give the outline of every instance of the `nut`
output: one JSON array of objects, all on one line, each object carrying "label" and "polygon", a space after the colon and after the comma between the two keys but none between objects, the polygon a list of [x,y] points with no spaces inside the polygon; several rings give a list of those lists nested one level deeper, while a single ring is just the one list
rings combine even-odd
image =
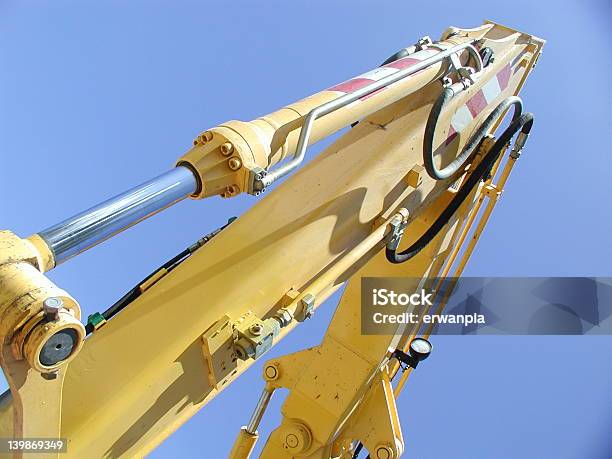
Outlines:
[{"label": "nut", "polygon": [[254,335],[256,335],[256,336],[261,334],[263,329],[262,325],[258,323],[255,323],[249,327],[249,331]]}]

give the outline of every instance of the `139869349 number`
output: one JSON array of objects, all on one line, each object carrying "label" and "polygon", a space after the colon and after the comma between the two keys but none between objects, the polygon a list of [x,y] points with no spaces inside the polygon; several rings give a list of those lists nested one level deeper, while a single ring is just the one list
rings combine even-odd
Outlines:
[{"label": "139869349 number", "polygon": [[66,452],[67,447],[67,443],[66,439],[58,438],[0,438],[0,452],[27,452],[31,453],[40,452]]}]

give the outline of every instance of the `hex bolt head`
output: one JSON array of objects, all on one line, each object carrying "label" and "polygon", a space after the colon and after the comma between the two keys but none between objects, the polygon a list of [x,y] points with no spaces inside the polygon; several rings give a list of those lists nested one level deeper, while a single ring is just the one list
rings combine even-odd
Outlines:
[{"label": "hex bolt head", "polygon": [[390,447],[386,445],[381,445],[383,446],[378,446],[376,449],[376,458],[379,459],[394,459],[394,455],[393,451]]},{"label": "hex bolt head", "polygon": [[234,149],[234,147],[231,142],[226,142],[222,144],[220,148],[221,149],[221,153],[225,156],[230,156],[232,153]]},{"label": "hex bolt head", "polygon": [[203,144],[204,144],[212,140],[213,136],[212,132],[208,131],[206,131],[198,136],[194,141],[194,145]]},{"label": "hex bolt head", "polygon": [[278,378],[278,372],[277,368],[273,365],[268,365],[265,369],[264,374],[265,378],[269,380],[274,380]]},{"label": "hex bolt head", "polygon": [[228,160],[228,165],[230,169],[235,171],[241,168],[242,164],[241,160],[239,158],[233,157]]},{"label": "hex bolt head", "polygon": [[58,297],[49,297],[43,301],[43,310],[46,317],[51,320],[59,320],[59,313],[62,308],[64,304],[62,299]]}]

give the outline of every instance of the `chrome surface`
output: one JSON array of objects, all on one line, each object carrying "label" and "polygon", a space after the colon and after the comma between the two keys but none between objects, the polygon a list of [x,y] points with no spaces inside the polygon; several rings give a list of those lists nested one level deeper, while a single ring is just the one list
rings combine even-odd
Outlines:
[{"label": "chrome surface", "polygon": [[57,265],[120,232],[140,221],[196,192],[197,182],[195,176],[188,168],[179,166],[128,191],[118,195],[100,204],[63,221],[38,233],[45,241],[53,253]]},{"label": "chrome surface", "polygon": [[272,396],[273,392],[268,390],[264,389],[259,399],[256,407],[254,411],[247,427],[246,426],[246,431],[251,434],[255,434],[265,411]]}]

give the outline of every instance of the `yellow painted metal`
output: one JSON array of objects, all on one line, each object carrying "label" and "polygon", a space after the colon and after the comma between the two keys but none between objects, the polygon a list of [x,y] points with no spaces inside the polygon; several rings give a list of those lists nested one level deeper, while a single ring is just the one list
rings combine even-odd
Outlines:
[{"label": "yellow painted metal", "polygon": [[258,437],[258,433],[251,433],[247,432],[246,427],[243,426],[240,430],[239,435],[229,455],[229,459],[248,459],[252,453]]},{"label": "yellow painted metal", "polygon": [[[516,162],[517,158],[509,157],[507,160],[496,185],[491,185],[492,177],[488,180],[485,186],[481,188],[478,199],[474,206],[470,209],[468,219],[462,230],[458,241],[449,257],[445,267],[440,275],[441,280],[447,277],[461,249],[465,249],[458,265],[451,278],[452,283],[461,276],[470,257],[499,198],[509,176]],[[464,243],[478,215],[485,198],[489,198],[487,206],[484,212],[480,218],[468,244],[465,248]],[[399,396],[405,385],[405,384],[411,373],[411,369],[403,373],[395,388],[395,397]],[[435,313],[441,313],[446,305],[449,296],[452,291],[452,287],[447,290],[446,295],[440,303]],[[423,332],[422,337],[427,338],[432,334],[432,327],[430,324]],[[492,171],[492,176],[495,176],[497,170],[502,160],[501,156]],[[403,349],[406,350],[408,341]]]},{"label": "yellow painted metal", "polygon": [[[366,336],[359,333],[359,280],[362,275],[424,277],[439,273],[452,250],[468,211],[461,210],[444,231],[414,259],[403,265],[388,264],[377,243],[387,230],[381,224],[402,208],[407,209],[410,232],[404,239],[406,245],[428,227],[453,196],[447,190],[453,180],[435,182],[426,175],[415,181],[414,170],[422,166],[422,136],[431,105],[440,92],[440,84],[426,84],[438,78],[441,68],[431,68],[401,90],[383,92],[324,119],[315,126],[313,142],[358,118],[363,120],[172,271],[156,278],[131,305],[92,334],[67,369],[61,403],[61,436],[69,438],[68,457],[139,457],[149,452],[244,371],[253,361],[238,360],[223,384],[216,383],[209,360],[215,347],[203,348],[208,332],[251,311],[259,318],[271,317],[283,307],[293,308],[306,293],[316,292],[315,309],[346,280],[350,279],[324,342],[319,347],[278,359],[278,375],[268,383],[294,387],[283,408],[284,422],[269,441],[272,449],[277,435],[287,447],[321,456],[343,451],[360,435],[349,419],[378,389],[386,401],[389,429],[376,433],[393,455],[401,452],[399,422],[390,407],[390,386],[385,378],[390,350],[402,343],[416,330],[403,331],[394,337]],[[201,134],[193,150],[179,160],[198,172],[202,185],[197,197],[219,194],[230,196],[246,189],[246,169],[273,165],[294,151],[300,121],[310,109],[338,95],[325,91],[251,123],[230,122]],[[452,113],[504,65],[516,62],[509,86],[498,99],[517,93],[541,49],[541,40],[492,24],[462,34],[483,37],[485,45],[493,48],[498,59],[485,70],[482,80],[456,98],[440,121],[439,137],[445,138]],[[495,102],[474,119],[442,155],[443,162],[455,156],[473,130],[492,109]],[[7,418],[20,401],[5,395],[0,404],[0,434],[7,433]],[[40,410],[40,421],[58,422],[59,412]],[[275,343],[295,327],[295,320],[277,336]],[[450,41],[463,40],[461,33]],[[50,268],[48,259],[40,264]]]},{"label": "yellow painted metal", "polygon": [[[78,303],[68,294],[53,284],[41,271],[52,268],[53,259],[45,244],[37,238],[22,239],[8,231],[0,231],[0,362],[12,395],[4,394],[0,402],[1,421],[0,426],[3,437],[23,438],[59,438],[61,433],[62,389],[67,364],[78,352],[85,332],[83,325],[79,322],[80,310]],[[81,334],[71,356],[64,361],[52,366],[44,366],[39,358],[42,347],[51,336],[60,331],[69,328]],[[47,320],[42,310],[42,302],[49,297],[62,298],[63,306],[54,320]],[[37,453],[36,457],[50,458],[57,457],[58,452],[50,453]],[[28,457],[27,453],[15,452],[14,457]]]},{"label": "yellow painted metal", "polygon": [[[295,152],[300,130],[306,116],[312,110],[339,97],[343,93],[333,90],[324,90],[274,112],[250,122],[232,120],[204,132],[195,140],[193,148],[178,160],[177,164],[188,166],[199,175],[200,188],[195,196],[199,198],[219,194],[225,197],[230,197],[246,190],[248,186],[249,171],[257,167],[265,169],[278,163]],[[440,61],[406,79],[389,86],[385,91],[378,92],[338,110],[331,115],[323,117],[316,121],[313,126],[310,143],[314,143],[362,118],[366,117],[395,102],[412,94],[441,77],[448,67],[447,61]],[[469,30],[440,42],[439,46],[448,47],[481,38],[494,27],[491,23]],[[460,56],[463,62],[467,61],[468,55],[467,51]],[[230,162],[233,158],[239,166],[232,168]]]},{"label": "yellow painted metal", "polygon": [[[370,276],[403,277],[414,284],[415,289],[422,278],[433,276],[439,271],[452,247],[454,231],[465,216],[465,212],[458,212],[446,231],[442,231],[428,247],[407,263],[396,265],[389,263],[382,252],[378,252],[348,282],[339,306],[320,346],[266,362],[266,367],[274,366],[280,376],[268,382],[274,386],[289,388],[290,392],[282,408],[283,424],[270,436],[261,458],[272,458],[295,457],[286,453],[284,425],[297,419],[311,431],[313,440],[310,449],[302,456],[307,458],[329,457],[329,451],[337,442],[350,444],[353,440],[362,439],[363,423],[350,421],[352,415],[362,403],[376,379],[381,378],[391,351],[399,346],[402,335],[415,333],[416,329],[404,330],[399,328],[396,336],[380,335],[362,335],[361,330],[360,304],[361,300],[361,278]],[[445,192],[427,206],[409,226],[413,231],[407,233],[401,248],[415,241],[452,198],[451,193]],[[396,438],[387,438],[384,443],[389,444],[393,454],[400,455],[403,445],[396,445]],[[378,428],[383,429],[383,424],[379,422]],[[371,447],[379,445],[377,440]],[[364,416],[372,413],[366,410]]]},{"label": "yellow painted metal", "polygon": [[39,258],[38,268],[42,273],[49,271],[55,267],[55,262],[53,252],[49,248],[46,242],[37,234],[33,234],[26,238],[34,247]]},{"label": "yellow painted metal", "polygon": [[[283,407],[283,424],[271,434],[262,457],[267,458],[297,457],[292,454],[287,454],[283,426],[298,419],[311,429],[315,438],[321,429],[321,419],[328,415],[337,422],[335,430],[324,430],[312,447],[299,457],[317,458],[330,457],[330,448],[333,440],[336,445],[359,440],[365,444],[377,456],[381,451],[383,457],[398,457],[402,450],[380,449],[380,445],[367,444],[367,436],[360,435],[347,429],[343,432],[341,426],[347,419],[350,427],[351,415],[337,412],[329,413],[330,401],[325,397],[334,392],[335,401],[356,394],[355,387],[371,389],[356,369],[360,368],[361,354],[377,347],[375,342],[369,342],[364,347],[361,334],[355,329],[347,334],[348,338],[343,344],[354,353],[347,357],[346,353],[334,349],[328,353],[323,352],[326,341],[332,340],[338,329],[346,329],[348,323],[358,323],[357,317],[346,318],[342,321],[333,320],[321,346],[313,357],[308,351],[296,354],[286,361],[282,358],[273,362],[280,367],[281,379],[284,371],[300,375],[299,379],[291,378],[288,386],[291,391]],[[510,158],[502,173],[499,186],[486,185],[472,194],[473,198],[467,201],[457,213],[457,218],[469,221],[456,224],[454,232],[449,228],[441,234],[451,240],[460,237],[448,252],[444,248],[437,258],[444,260],[444,254],[452,258],[437,265],[447,264],[441,275],[445,276],[459,250],[485,196],[491,197],[490,202],[462,259],[460,271],[466,263],[500,193],[515,160]],[[411,262],[408,267],[409,277],[434,276],[436,271],[430,264],[424,272]],[[358,289],[349,290],[356,281],[351,279],[338,310],[339,315],[346,297],[355,304],[360,304]],[[368,422],[355,424],[369,427],[374,423],[375,407],[368,407],[364,402],[359,407],[369,414]],[[418,326],[411,330],[405,330],[401,333],[405,346],[417,330]],[[402,375],[394,396],[399,394],[410,372],[409,370]],[[331,387],[315,384],[315,380],[332,381]],[[350,374],[350,384],[340,376],[344,374]],[[383,270],[374,270],[379,275],[390,276]],[[392,445],[393,436],[388,436],[386,446]],[[368,275],[362,270],[354,279]],[[319,359],[322,366],[311,369]],[[366,269],[375,262],[376,258],[367,264]],[[379,338],[381,344],[388,344],[384,339]],[[317,394],[311,397],[308,390]],[[353,315],[359,312],[353,307]],[[400,342],[401,338],[396,340],[396,345]],[[316,404],[322,398],[322,403]]]}]

